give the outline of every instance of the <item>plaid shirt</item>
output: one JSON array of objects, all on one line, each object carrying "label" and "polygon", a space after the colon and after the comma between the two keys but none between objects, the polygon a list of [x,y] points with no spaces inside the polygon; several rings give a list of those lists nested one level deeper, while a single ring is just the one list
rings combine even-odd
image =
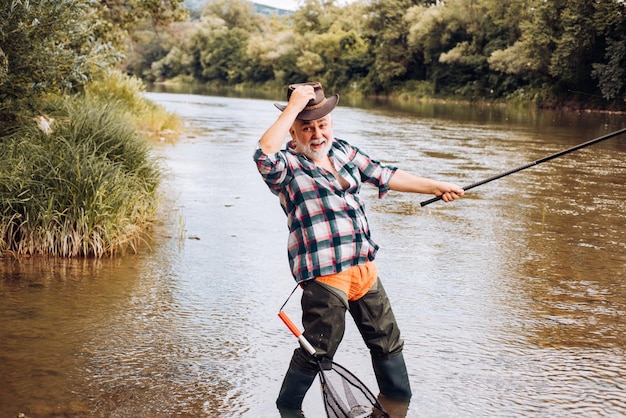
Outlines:
[{"label": "plaid shirt", "polygon": [[373,260],[379,247],[371,238],[364,205],[358,197],[362,182],[369,183],[379,188],[379,198],[383,197],[389,189],[388,182],[398,168],[382,165],[343,140],[335,139],[328,155],[339,173],[350,185],[345,190],[335,176],[303,155],[290,148],[268,155],[258,148],[254,156],[258,169],[271,191],[279,197],[280,203],[288,219],[289,236],[288,241],[288,256],[293,276],[297,282],[313,279],[317,277],[337,273],[356,265],[363,264],[368,260]]}]

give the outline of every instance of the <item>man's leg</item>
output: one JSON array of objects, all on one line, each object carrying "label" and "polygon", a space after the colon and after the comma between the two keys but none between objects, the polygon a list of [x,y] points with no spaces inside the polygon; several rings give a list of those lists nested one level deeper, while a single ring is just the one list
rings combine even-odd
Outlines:
[{"label": "man's leg", "polygon": [[[304,329],[303,334],[316,350],[317,356],[332,359],[343,337],[345,330],[345,313],[347,306],[347,299],[342,298],[342,291],[330,289],[327,285],[312,280],[305,283],[301,302],[303,315],[302,322]],[[289,368],[285,377],[276,403],[280,410],[286,408],[300,410],[305,395],[312,383],[318,371],[317,359],[300,347],[294,351]]]},{"label": "man's leg", "polygon": [[350,311],[361,334],[371,353],[373,366],[381,394],[390,398],[408,401],[412,395],[406,367],[402,353],[403,343],[398,326],[386,293],[379,279],[369,292],[358,300],[349,302]]}]

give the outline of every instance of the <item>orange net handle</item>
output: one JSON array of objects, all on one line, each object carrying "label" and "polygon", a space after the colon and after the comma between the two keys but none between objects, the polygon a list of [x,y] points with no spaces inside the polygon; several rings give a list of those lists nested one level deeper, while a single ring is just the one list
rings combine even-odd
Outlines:
[{"label": "orange net handle", "polygon": [[284,311],[281,310],[278,314],[279,317],[285,324],[294,335],[298,338],[302,335],[299,329],[298,328],[291,320]]},{"label": "orange net handle", "polygon": [[281,310],[278,314],[279,317],[289,329],[298,339],[303,347],[309,354],[314,355],[316,354],[316,350],[302,334],[298,328],[291,320],[284,311]]}]

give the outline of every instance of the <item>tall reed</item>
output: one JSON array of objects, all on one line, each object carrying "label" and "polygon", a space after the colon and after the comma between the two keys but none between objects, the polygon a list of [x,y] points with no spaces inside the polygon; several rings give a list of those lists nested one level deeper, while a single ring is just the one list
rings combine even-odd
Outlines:
[{"label": "tall reed", "polygon": [[162,174],[160,162],[151,153],[148,143],[139,137],[130,120],[125,106],[115,101],[104,103],[100,100],[84,97],[67,102],[50,135],[44,133],[33,124],[21,127],[7,136],[0,138],[0,251],[21,255],[41,254],[67,257],[112,255],[129,248],[136,250],[146,231],[154,220],[158,202],[158,189]]}]

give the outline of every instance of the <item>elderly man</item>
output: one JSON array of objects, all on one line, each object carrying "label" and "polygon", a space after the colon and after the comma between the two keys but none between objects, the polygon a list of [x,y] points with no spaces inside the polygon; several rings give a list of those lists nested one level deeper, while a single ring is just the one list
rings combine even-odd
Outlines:
[{"label": "elderly man", "polygon": [[[456,185],[415,176],[396,168],[382,164],[343,140],[334,137],[331,113],[338,103],[339,95],[326,97],[320,82],[289,85],[286,105],[275,104],[282,112],[261,138],[254,157],[259,171],[271,191],[276,194],[287,217],[289,230],[288,255],[294,279],[304,287],[301,299],[303,334],[315,348],[318,356],[332,359],[344,335],[346,310],[350,312],[369,350],[380,393],[379,397],[408,402],[412,394],[402,352],[403,341],[388,299],[379,277],[374,261],[378,246],[371,238],[368,222],[359,194],[362,183],[368,183],[378,188],[381,199],[389,190],[429,194],[441,197],[446,203],[463,195],[463,190]],[[276,402],[280,411],[300,411],[304,397],[317,374],[317,363],[304,349],[298,348],[294,352]],[[292,138],[284,150],[283,143],[288,134]]]}]

